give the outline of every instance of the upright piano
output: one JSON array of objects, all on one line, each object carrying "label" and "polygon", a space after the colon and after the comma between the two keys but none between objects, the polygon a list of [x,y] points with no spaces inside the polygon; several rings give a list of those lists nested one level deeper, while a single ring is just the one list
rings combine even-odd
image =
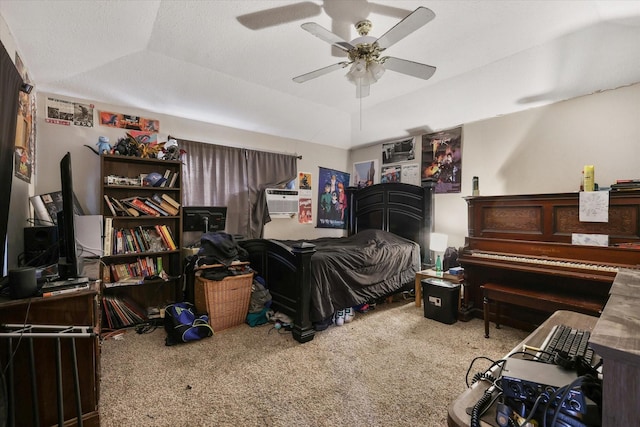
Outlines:
[{"label": "upright piano", "polygon": [[[458,259],[465,270],[465,303],[470,312],[477,317],[482,315],[482,297],[479,287],[486,283],[495,283],[519,289],[539,290],[564,300],[570,305],[572,301],[585,300],[598,303],[600,307],[604,307],[613,280],[619,268],[640,268],[640,191],[611,191],[609,197],[608,222],[581,222],[579,214],[579,193],[488,196],[467,197],[468,211],[468,236]],[[527,329],[539,325],[549,314],[544,301],[540,301],[540,310],[531,310],[520,307],[506,307],[501,310],[503,323]],[[609,246],[572,245],[572,233],[589,234],[609,235]]]}]

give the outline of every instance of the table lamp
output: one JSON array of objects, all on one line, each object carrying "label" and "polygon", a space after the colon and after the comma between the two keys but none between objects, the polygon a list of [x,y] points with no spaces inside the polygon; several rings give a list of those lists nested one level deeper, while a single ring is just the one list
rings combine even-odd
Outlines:
[{"label": "table lamp", "polygon": [[436,272],[441,273],[442,271],[442,265],[441,252],[443,255],[447,248],[448,236],[442,233],[431,233],[430,238],[430,250],[433,251],[436,258],[435,266],[434,268]]}]

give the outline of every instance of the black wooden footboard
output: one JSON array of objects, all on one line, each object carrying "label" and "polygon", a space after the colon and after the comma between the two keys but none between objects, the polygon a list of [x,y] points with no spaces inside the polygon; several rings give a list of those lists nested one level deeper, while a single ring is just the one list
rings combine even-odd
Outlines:
[{"label": "black wooden footboard", "polygon": [[313,339],[315,332],[309,316],[311,279],[310,268],[311,257],[315,251],[314,244],[302,243],[289,247],[273,240],[252,239],[239,242],[242,247],[248,251],[251,266],[265,281],[273,299],[272,308],[290,316],[293,320],[293,327],[292,332],[294,339],[302,343],[307,342]]}]

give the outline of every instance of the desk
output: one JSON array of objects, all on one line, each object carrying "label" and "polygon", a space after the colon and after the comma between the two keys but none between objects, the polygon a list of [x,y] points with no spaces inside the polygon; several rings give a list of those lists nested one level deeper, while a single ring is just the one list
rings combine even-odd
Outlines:
[{"label": "desk", "polygon": [[[561,324],[569,325],[575,328],[592,331],[596,324],[599,318],[584,314],[567,311],[557,311],[550,317],[539,327],[514,348],[511,352],[520,351],[524,344],[535,347],[540,347],[546,337],[554,325]],[[470,417],[467,413],[467,408],[472,407],[476,404],[490,384],[484,382],[477,382],[460,395],[448,408],[448,427],[468,427],[470,423]],[[487,423],[481,422],[481,426],[490,426]]]},{"label": "desk", "polygon": [[[84,426],[96,427],[100,425],[98,408],[100,352],[98,339],[99,327],[98,283],[93,283],[89,289],[47,298],[37,297],[12,300],[0,299],[0,324],[82,325],[94,327],[95,337],[76,340],[78,360],[79,383]],[[35,378],[38,394],[37,406],[41,425],[51,426],[58,422],[58,406],[56,398],[57,392],[55,365],[55,339],[48,338],[34,338]],[[31,372],[28,361],[29,343],[24,339],[18,347],[14,357],[15,399],[15,425],[24,426],[31,426],[34,410],[31,391]],[[62,364],[64,420],[66,426],[77,425],[73,379],[71,368],[69,342],[63,342],[62,351]],[[0,366],[4,368],[7,364],[8,338],[1,338]],[[18,340],[13,339],[16,346]]]},{"label": "desk", "polygon": [[619,271],[611,287],[609,299],[590,337],[590,344],[596,353],[602,357],[605,362],[603,366],[603,418],[602,423],[603,427],[639,425],[640,411],[638,404],[640,397],[640,310],[640,270],[623,269]]}]

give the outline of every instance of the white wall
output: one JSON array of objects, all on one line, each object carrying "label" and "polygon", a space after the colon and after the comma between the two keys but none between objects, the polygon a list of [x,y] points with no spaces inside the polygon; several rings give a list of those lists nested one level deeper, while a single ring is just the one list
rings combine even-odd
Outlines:
[{"label": "white wall", "polygon": [[[462,192],[455,194],[436,194],[435,199],[435,231],[449,234],[449,246],[462,246],[467,233],[467,207],[463,197],[471,195],[472,176],[479,176],[481,195],[549,193],[578,191],[582,169],[585,164],[595,164],[595,181],[602,187],[609,187],[616,179],[640,178],[640,84],[585,96],[547,106],[463,125]],[[350,161],[357,162],[376,158],[381,162],[381,143],[352,151]]]},{"label": "white wall", "polygon": [[[59,161],[68,150],[71,154],[74,183],[74,189],[82,205],[89,214],[96,214],[100,212],[99,165],[99,157],[83,144],[94,147],[100,135],[108,136],[113,145],[120,138],[125,136],[126,130],[116,129],[98,125],[97,118],[93,128],[52,124],[45,121],[45,107],[47,97],[88,104],[95,104],[94,118],[97,117],[97,110],[103,110],[160,120],[159,141],[166,141],[168,134],[176,138],[251,149],[302,155],[302,160],[298,160],[298,170],[312,173],[313,191],[313,201],[317,201],[317,190],[318,166],[332,168],[343,171],[348,171],[348,151],[336,148],[289,139],[282,138],[153,113],[147,111],[102,104],[97,104],[92,101],[40,93],[38,97],[36,158],[37,164],[35,192],[39,194],[60,189]],[[296,217],[292,219],[273,219],[265,228],[265,237],[285,239],[343,236],[344,232],[339,230],[316,228],[314,224],[299,224]],[[317,206],[314,202],[314,214]]]}]

